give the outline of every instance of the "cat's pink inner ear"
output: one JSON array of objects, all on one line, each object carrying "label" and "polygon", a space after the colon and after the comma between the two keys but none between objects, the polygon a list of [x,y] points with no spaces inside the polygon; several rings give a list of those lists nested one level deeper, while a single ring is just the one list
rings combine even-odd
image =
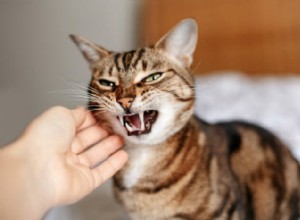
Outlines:
[{"label": "cat's pink inner ear", "polygon": [[193,54],[195,50],[197,44],[198,32],[197,23],[192,19],[184,19],[172,29],[165,35],[156,43],[155,48],[162,50],[172,57],[178,60],[184,67],[189,68],[193,60]]},{"label": "cat's pink inner ear", "polygon": [[96,63],[100,61],[102,59],[110,54],[111,53],[107,50],[88,40],[80,36],[76,35],[70,35],[70,37],[74,42],[82,53],[83,55],[90,64]]}]

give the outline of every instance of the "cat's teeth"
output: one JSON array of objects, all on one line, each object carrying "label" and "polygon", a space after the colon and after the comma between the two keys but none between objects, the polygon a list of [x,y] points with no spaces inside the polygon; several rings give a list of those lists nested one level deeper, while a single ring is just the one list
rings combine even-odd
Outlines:
[{"label": "cat's teeth", "polygon": [[141,126],[140,130],[143,130],[141,131],[145,130],[144,116],[144,112],[140,112],[139,115],[140,120],[141,124]]},{"label": "cat's teeth", "polygon": [[122,116],[118,116],[118,118],[122,126],[124,126],[124,117]]},{"label": "cat's teeth", "polygon": [[126,121],[125,125],[128,131],[131,132],[134,130]]}]

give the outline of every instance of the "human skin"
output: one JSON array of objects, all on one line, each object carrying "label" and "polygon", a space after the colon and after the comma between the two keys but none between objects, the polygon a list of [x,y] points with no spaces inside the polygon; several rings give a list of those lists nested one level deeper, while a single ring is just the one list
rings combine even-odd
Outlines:
[{"label": "human skin", "polygon": [[74,203],[90,193],[96,188],[112,176],[124,165],[128,158],[127,153],[121,149],[123,142],[122,138],[115,135],[111,135],[97,124],[91,113],[83,108],[79,108],[72,110],[62,107],[53,107],[38,117],[26,128],[24,132],[17,140],[0,150],[0,174],[1,178],[0,185],[0,219],[29,219],[33,220],[42,218],[48,210],[56,206]]}]

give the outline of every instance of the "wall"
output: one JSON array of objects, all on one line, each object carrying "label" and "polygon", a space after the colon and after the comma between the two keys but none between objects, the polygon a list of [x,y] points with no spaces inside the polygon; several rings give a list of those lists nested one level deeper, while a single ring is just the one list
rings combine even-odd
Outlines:
[{"label": "wall", "polygon": [[179,21],[184,18],[191,17],[197,20],[199,27],[199,40],[192,69],[197,73],[206,73],[211,71],[238,70],[252,75],[273,74],[281,75],[296,74],[300,74],[300,20],[299,16],[300,8],[300,1],[290,0],[220,0],[147,0],[144,9],[144,30],[142,41],[151,42],[156,40]]},{"label": "wall", "polygon": [[88,66],[75,46],[67,36],[71,33],[81,34],[111,50],[124,50],[134,48],[136,44],[136,29],[138,25],[137,12],[140,2],[139,0],[91,0],[87,1],[73,0],[47,0],[43,1],[35,0],[0,0],[0,146],[9,142],[18,136],[26,125],[33,118],[49,107],[55,105],[63,105],[69,107],[85,104],[85,101],[70,100],[70,96],[56,91],[61,90],[72,89],[71,83],[78,83],[84,86],[90,78]]}]

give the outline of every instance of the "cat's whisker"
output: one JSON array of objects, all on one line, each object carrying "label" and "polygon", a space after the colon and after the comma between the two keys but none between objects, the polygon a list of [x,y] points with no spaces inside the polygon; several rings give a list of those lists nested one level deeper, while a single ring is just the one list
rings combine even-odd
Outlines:
[{"label": "cat's whisker", "polygon": [[87,101],[97,102],[97,99],[95,99],[87,97],[73,96],[72,96],[68,99],[75,99]]},{"label": "cat's whisker", "polygon": [[[202,82],[204,83],[199,82],[195,82],[195,87],[199,89],[199,88],[201,89],[205,88],[212,87],[212,84],[214,84],[216,80],[220,78],[220,76],[218,75],[213,76],[215,77],[210,77],[207,82]],[[204,78],[203,80],[205,80]]]},{"label": "cat's whisker", "polygon": [[91,96],[91,95],[86,93],[86,91],[83,91],[71,89],[66,89],[64,90],[58,90],[48,92],[54,94],[56,94],[54,93],[61,94],[78,94],[87,96]]},{"label": "cat's whisker", "polygon": [[67,96],[69,100],[79,99],[77,100],[81,101],[86,101],[92,98],[85,94],[81,93],[77,93],[73,91],[63,90],[58,90],[56,91],[51,91],[48,93],[53,94],[59,94],[66,95],[66,98]]},{"label": "cat's whisker", "polygon": [[190,72],[193,76],[200,67],[202,62],[203,61],[199,61],[199,63],[198,61],[194,68],[193,68]]},{"label": "cat's whisker", "polygon": [[91,94],[87,94],[87,92],[86,91],[82,92],[84,91],[72,90],[60,90],[56,91],[52,91],[51,93],[55,93],[69,95],[72,97],[80,98],[85,99],[92,100],[94,101],[99,99],[99,96],[98,96]]},{"label": "cat's whisker", "polygon": [[100,108],[105,110],[108,111],[110,110],[109,106],[105,103],[99,103],[98,108],[99,110]]},{"label": "cat's whisker", "polygon": [[89,85],[83,84],[77,82],[73,82],[69,81],[68,84],[72,87],[77,89],[81,89],[86,92],[86,91],[90,91],[95,93],[98,94],[99,94],[99,91],[95,89]]},{"label": "cat's whisker", "polygon": [[[82,95],[86,96],[87,99],[95,101],[95,100],[99,99],[99,95],[98,91],[91,87],[92,86],[81,85],[77,83],[75,83],[69,82],[69,83],[73,89],[69,89],[71,90],[64,92],[73,95]],[[92,92],[89,92],[90,91]],[[94,93],[96,94],[93,94]]]}]

